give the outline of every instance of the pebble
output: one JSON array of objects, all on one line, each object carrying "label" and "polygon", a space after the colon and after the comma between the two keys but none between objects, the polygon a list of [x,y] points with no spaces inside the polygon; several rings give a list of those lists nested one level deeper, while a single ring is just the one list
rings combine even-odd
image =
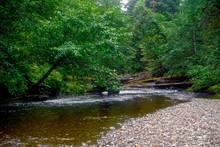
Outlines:
[{"label": "pebble", "polygon": [[114,127],[110,128],[110,131],[97,140],[97,144],[95,146],[103,147],[105,146],[116,147],[120,146],[143,147],[147,146],[152,147],[167,147],[171,146],[175,147],[184,146],[188,146],[201,147],[205,146],[214,147],[220,147],[220,100],[197,99],[193,99],[189,102],[180,104],[167,108],[163,109],[151,114],[147,114],[146,116],[138,118],[133,118],[121,124],[121,128],[115,129]]},{"label": "pebble", "polygon": [[114,130],[116,128],[114,127],[110,127],[110,130]]}]

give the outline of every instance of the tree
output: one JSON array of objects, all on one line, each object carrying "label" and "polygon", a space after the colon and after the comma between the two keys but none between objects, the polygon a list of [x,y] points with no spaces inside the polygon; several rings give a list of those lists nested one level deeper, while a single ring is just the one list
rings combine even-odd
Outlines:
[{"label": "tree", "polygon": [[[119,7],[115,3],[114,7],[109,7],[105,5],[100,5],[95,1],[78,0],[73,2],[69,0],[53,1],[48,0],[40,1],[31,1],[21,0],[19,1],[5,1],[1,3],[1,17],[3,21],[1,23],[2,30],[1,41],[1,64],[1,70],[0,75],[1,79],[0,83],[4,83],[12,95],[26,94],[27,95],[35,93],[38,94],[46,91],[54,93],[54,91],[70,92],[69,87],[75,92],[71,85],[79,82],[80,87],[85,87],[80,89],[87,89],[85,86],[89,83],[91,87],[99,87],[99,82],[92,82],[100,79],[100,74],[97,69],[100,68],[100,71],[106,69],[105,75],[101,74],[102,76],[111,75],[116,72],[113,70],[118,70],[118,72],[123,72],[127,70],[125,65],[129,59],[125,56],[129,55],[126,45],[130,35],[126,22],[126,17]],[[111,80],[116,80],[104,85],[104,89],[116,91],[116,88],[112,88],[120,82],[118,78],[108,79]]]},{"label": "tree", "polygon": [[[179,1],[162,1],[140,0],[136,2],[132,1],[130,3],[130,8],[129,13],[133,19],[134,24],[133,33],[133,38],[131,46],[136,49],[136,55],[135,62],[139,65],[137,69],[139,71],[145,69],[150,73],[155,76],[163,75],[166,70],[163,65],[161,59],[165,53],[167,38],[166,40],[165,28],[167,24],[171,19],[170,15],[174,15],[177,10],[178,6],[174,5]],[[136,6],[132,6],[133,3]]]},{"label": "tree", "polygon": [[[217,26],[219,26],[218,22],[219,20],[218,11],[218,7],[219,3],[216,1],[207,1],[203,0],[197,1],[192,1],[186,0],[181,5],[181,10],[173,22],[174,23],[173,28],[170,28],[169,41],[168,45],[170,49],[165,57],[164,56],[166,66],[169,70],[169,74],[189,76],[192,80],[194,84],[193,87],[194,90],[198,90],[202,88],[208,87],[219,82],[219,71],[217,67],[219,62],[219,58],[217,57],[219,54],[219,38],[217,34],[218,32]],[[215,18],[209,14],[214,14]]]},{"label": "tree", "polygon": [[154,76],[183,76],[189,78],[193,83],[192,90],[199,90],[219,83],[219,34],[219,1],[215,0],[208,1],[206,0],[200,0],[196,1],[188,0],[181,1],[177,0],[173,1],[165,0],[141,0],[137,1],[131,1],[129,6],[128,13],[131,17],[133,22],[133,37],[131,45],[136,51],[136,63],[139,71],[145,69]]}]

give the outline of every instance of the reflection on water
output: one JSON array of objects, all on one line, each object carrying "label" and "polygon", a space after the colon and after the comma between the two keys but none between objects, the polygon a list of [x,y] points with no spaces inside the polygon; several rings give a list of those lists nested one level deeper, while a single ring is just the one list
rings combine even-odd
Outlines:
[{"label": "reflection on water", "polygon": [[[157,95],[139,96],[131,96],[127,95],[125,96],[115,96],[103,98],[93,96],[85,98],[73,97],[65,98],[57,100],[49,100],[45,102],[27,103],[17,103],[2,107],[0,107],[0,146],[9,145],[26,146],[49,145],[79,145],[83,142],[89,142],[93,143],[102,133],[107,131],[111,126],[117,127],[117,125],[128,118],[142,116],[153,111],[170,106],[181,101]],[[130,98],[122,100],[120,99],[126,97]]]}]

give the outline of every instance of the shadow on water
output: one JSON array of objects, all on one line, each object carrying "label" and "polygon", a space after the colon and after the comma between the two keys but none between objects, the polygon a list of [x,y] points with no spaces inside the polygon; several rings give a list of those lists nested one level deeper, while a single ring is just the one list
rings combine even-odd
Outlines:
[{"label": "shadow on water", "polygon": [[[50,100],[46,102],[38,103],[17,103],[6,106],[0,106],[0,146],[9,145],[33,146],[42,145],[79,145],[83,142],[89,142],[94,143],[96,140],[102,133],[107,131],[111,126],[117,127],[118,124],[129,118],[139,117],[155,111],[181,102],[180,100],[172,99],[165,96],[158,95],[133,96],[128,99],[121,101],[119,96],[112,97],[103,99],[104,98],[97,97],[82,99],[73,98],[73,97],[56,100]],[[85,100],[85,104],[81,102]]]}]

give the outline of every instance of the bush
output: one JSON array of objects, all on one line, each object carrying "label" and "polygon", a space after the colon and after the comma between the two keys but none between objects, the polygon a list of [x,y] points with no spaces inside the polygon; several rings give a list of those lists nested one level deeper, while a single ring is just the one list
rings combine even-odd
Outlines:
[{"label": "bush", "polygon": [[100,70],[96,72],[95,79],[94,77],[95,82],[94,82],[96,86],[99,90],[106,91],[108,91],[110,93],[118,93],[120,89],[121,85],[120,80],[116,72],[113,70],[106,68],[102,67],[104,68],[100,68]]},{"label": "bush", "polygon": [[87,80],[83,78],[75,77],[77,76],[71,76],[69,75],[65,77],[64,82],[65,80],[65,85],[62,87],[61,92],[63,93],[72,94],[72,93],[76,94],[80,94],[85,93],[92,90],[94,86],[95,85],[92,85],[90,80]]},{"label": "bush", "polygon": [[220,70],[217,68],[215,68],[215,69],[209,66],[204,66],[198,65],[196,66],[192,66],[190,70],[188,72],[188,76],[191,77],[193,83],[192,90],[196,91],[198,90],[205,89],[211,86],[219,83]]}]

